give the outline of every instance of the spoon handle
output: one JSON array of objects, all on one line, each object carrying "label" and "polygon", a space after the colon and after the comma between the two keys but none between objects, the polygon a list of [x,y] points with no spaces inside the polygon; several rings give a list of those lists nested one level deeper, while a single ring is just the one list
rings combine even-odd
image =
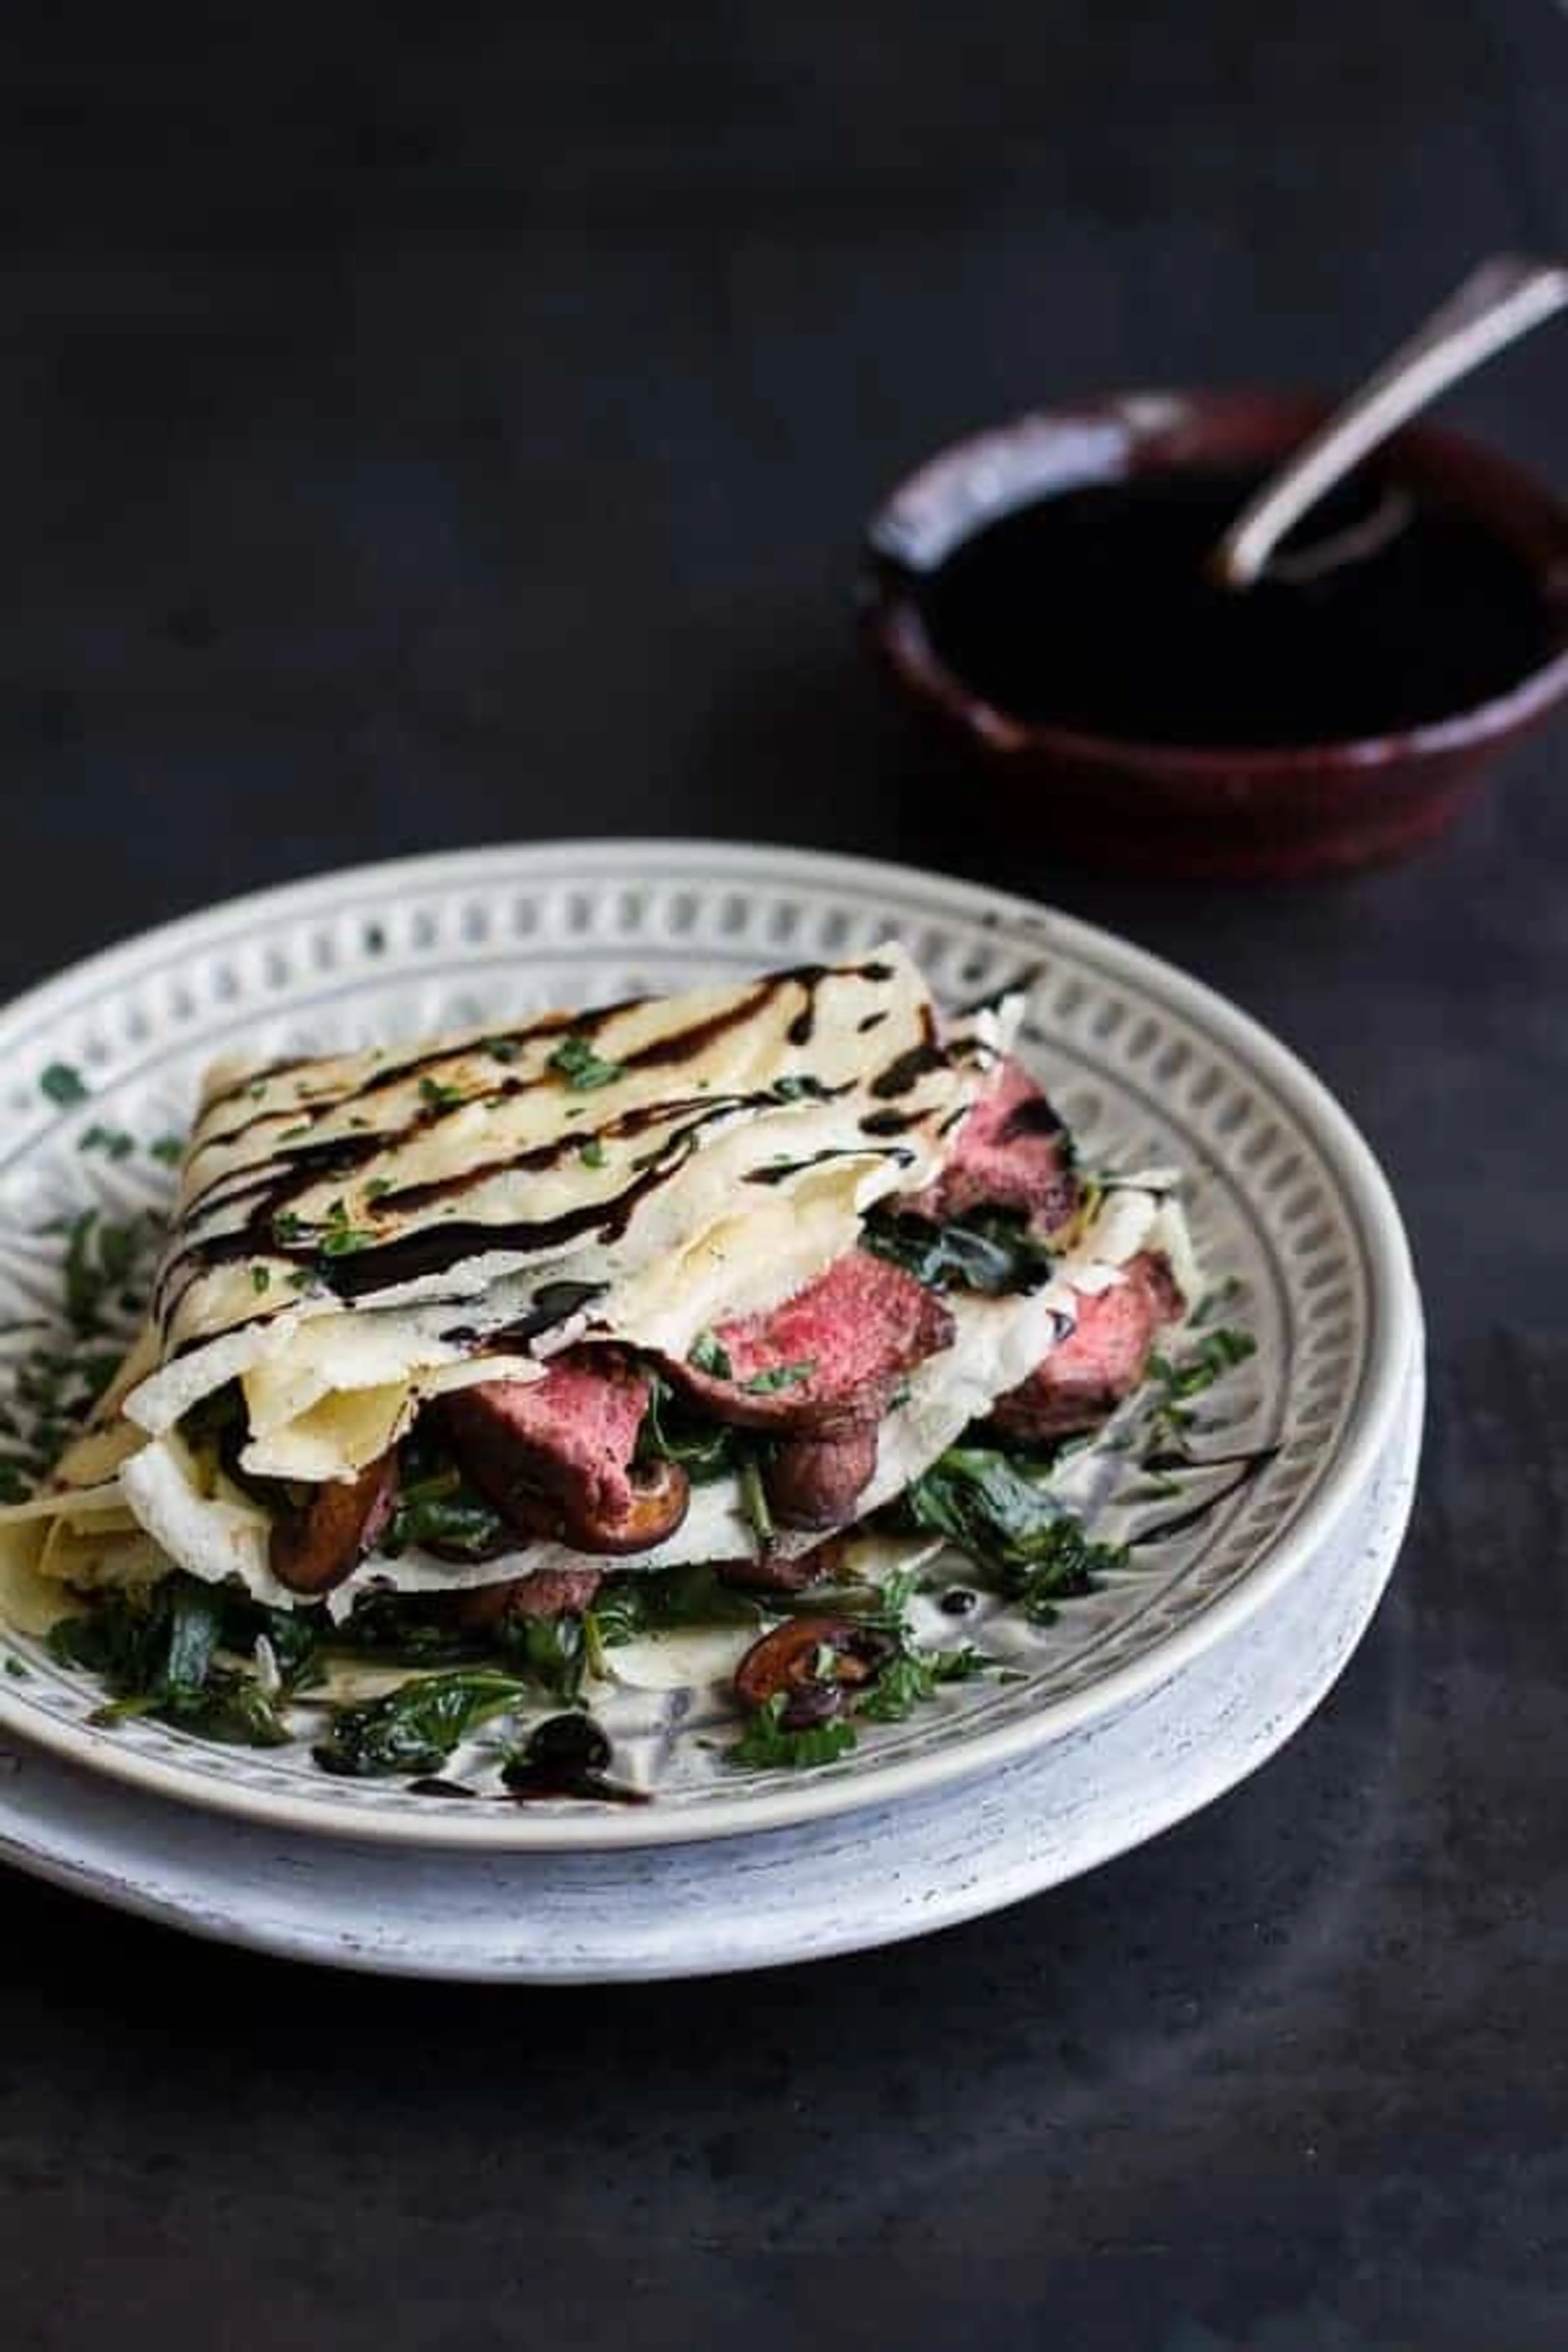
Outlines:
[{"label": "spoon handle", "polygon": [[1285,466],[1246,507],[1209,557],[1210,574],[1222,584],[1240,589],[1252,585],[1279,541],[1307,509],[1407,418],[1474,368],[1568,303],[1568,267],[1510,255],[1498,255],[1482,263],[1384,363],[1300,446]]}]

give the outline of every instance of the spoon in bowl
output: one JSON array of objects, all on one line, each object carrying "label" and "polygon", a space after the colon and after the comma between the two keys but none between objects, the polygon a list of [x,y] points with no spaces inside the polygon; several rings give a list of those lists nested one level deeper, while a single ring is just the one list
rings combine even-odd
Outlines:
[{"label": "spoon in bowl", "polygon": [[[1300,445],[1282,468],[1252,498],[1209,556],[1205,569],[1216,583],[1240,592],[1254,585],[1280,541],[1301,516],[1404,422],[1464,375],[1568,304],[1568,266],[1500,254],[1482,263],[1353,394]],[[1399,500],[1386,500],[1363,523],[1291,559],[1299,577],[1371,552],[1400,527],[1405,518]]]}]

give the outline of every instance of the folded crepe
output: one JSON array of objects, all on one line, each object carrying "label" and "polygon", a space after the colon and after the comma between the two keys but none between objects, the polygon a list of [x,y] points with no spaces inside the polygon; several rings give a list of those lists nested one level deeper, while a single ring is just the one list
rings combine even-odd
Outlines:
[{"label": "folded crepe", "polygon": [[1140,1380],[1155,1332],[1181,1313],[1189,1252],[1169,1177],[1086,1181],[1047,1098],[1010,1055],[1021,1004],[1006,998],[943,1022],[908,955],[890,944],[858,963],[779,971],[740,985],[546,1015],[411,1046],[268,1064],[221,1063],[208,1073],[143,1330],[93,1420],[39,1496],[0,1515],[41,1575],[77,1589],[151,1581],[178,1568],[213,1582],[235,1578],[260,1601],[348,1614],[364,1593],[492,1590],[499,1607],[578,1606],[603,1570],[748,1561],[763,1580],[803,1581],[825,1538],[894,1498],[974,1421],[1038,1442],[1092,1426]]}]

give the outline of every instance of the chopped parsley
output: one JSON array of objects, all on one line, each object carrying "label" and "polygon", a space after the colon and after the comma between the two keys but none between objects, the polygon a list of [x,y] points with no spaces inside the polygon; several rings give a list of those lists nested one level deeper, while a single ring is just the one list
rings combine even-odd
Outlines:
[{"label": "chopped parsley", "polygon": [[148,1147],[151,1156],[165,1165],[175,1166],[182,1160],[185,1147],[184,1139],[173,1133],[155,1138]]},{"label": "chopped parsley", "polygon": [[250,1270],[250,1279],[253,1291],[258,1295],[264,1293],[269,1288],[271,1277],[269,1267],[263,1264],[253,1264]]},{"label": "chopped parsley", "polygon": [[782,1364],[761,1370],[745,1379],[740,1385],[748,1392],[760,1395],[772,1394],[809,1381],[816,1370],[816,1360],[804,1360]]},{"label": "chopped parsley", "polygon": [[85,1099],[89,1092],[79,1071],[72,1065],[57,1061],[47,1066],[40,1075],[38,1081],[40,1091],[57,1106],[67,1107]]},{"label": "chopped parsley", "polygon": [[418,1085],[419,1096],[429,1108],[442,1112],[459,1107],[466,1099],[460,1088],[441,1082],[426,1074],[420,1078]]},{"label": "chopped parsley", "polygon": [[858,1740],[853,1723],[842,1717],[798,1729],[785,1728],[780,1721],[787,1704],[787,1695],[780,1691],[752,1714],[740,1738],[724,1752],[731,1764],[753,1769],[811,1768],[830,1762],[856,1748]]},{"label": "chopped parsley", "polygon": [[363,1196],[367,1202],[374,1202],[382,1198],[394,1190],[393,1180],[384,1176],[370,1179],[363,1187]]},{"label": "chopped parsley", "polygon": [[79,1149],[84,1151],[100,1151],[111,1160],[121,1161],[130,1156],[135,1148],[135,1139],[125,1130],[94,1123],[79,1139]]},{"label": "chopped parsley", "polygon": [[503,1037],[483,1040],[480,1049],[495,1060],[504,1065],[511,1064],[519,1058],[521,1048],[517,1042]]},{"label": "chopped parsley", "polygon": [[273,1237],[280,1244],[286,1246],[298,1243],[303,1236],[306,1229],[304,1220],[296,1213],[285,1210],[277,1213],[272,1220]]},{"label": "chopped parsley", "polygon": [[321,1237],[320,1247],[323,1256],[333,1257],[352,1254],[377,1243],[379,1236],[373,1229],[356,1226],[351,1221],[345,1201],[341,1196],[330,1204],[326,1227]]},{"label": "chopped parsley", "polygon": [[584,1165],[595,1170],[602,1169],[605,1162],[605,1154],[603,1143],[596,1136],[583,1139],[578,1147],[578,1156]]},{"label": "chopped parsley", "polygon": [[1177,1362],[1157,1353],[1149,1357],[1148,1376],[1158,1384],[1168,1401],[1184,1402],[1211,1387],[1223,1374],[1256,1354],[1257,1343],[1251,1334],[1222,1325],[1205,1333]]},{"label": "chopped parsley", "polygon": [[563,1077],[574,1091],[587,1091],[596,1089],[616,1082],[625,1074],[623,1066],[598,1056],[589,1038],[579,1034],[568,1034],[548,1057],[547,1066]]},{"label": "chopped parsley", "polygon": [[969,1644],[949,1651],[921,1651],[904,1649],[882,1669],[857,1711],[871,1720],[889,1722],[905,1720],[918,1705],[930,1700],[942,1685],[972,1679],[988,1671],[993,1663]]},{"label": "chopped parsley", "polygon": [[723,1346],[710,1329],[698,1334],[688,1352],[688,1361],[697,1369],[717,1379],[728,1381],[734,1378],[731,1358]]}]

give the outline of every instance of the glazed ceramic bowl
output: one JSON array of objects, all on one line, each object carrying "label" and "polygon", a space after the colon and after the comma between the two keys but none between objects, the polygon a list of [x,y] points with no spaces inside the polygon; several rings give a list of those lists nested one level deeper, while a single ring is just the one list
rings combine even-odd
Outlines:
[{"label": "glazed ceramic bowl", "polygon": [[1542,721],[1568,694],[1568,507],[1509,463],[1458,435],[1423,425],[1406,428],[1379,454],[1384,478],[1462,509],[1528,569],[1549,612],[1550,655],[1496,696],[1406,730],[1284,747],[1152,743],[1023,719],[994,706],[937,656],[924,622],[922,585],[969,538],[1026,503],[1137,473],[1186,468],[1261,473],[1280,461],[1329,411],[1321,399],[1258,394],[1142,393],[1027,415],[946,449],[901,485],[871,521],[860,589],[868,632],[906,696],[1005,789],[1009,826],[1097,863],[1179,873],[1289,876],[1396,856],[1444,826],[1507,747]]}]

